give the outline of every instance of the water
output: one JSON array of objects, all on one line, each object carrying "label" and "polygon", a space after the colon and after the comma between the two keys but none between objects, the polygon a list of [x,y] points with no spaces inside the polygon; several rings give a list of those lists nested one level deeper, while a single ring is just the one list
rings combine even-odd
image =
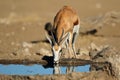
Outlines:
[{"label": "water", "polygon": [[46,68],[43,66],[39,64],[28,65],[18,64],[12,64],[6,65],[0,64],[0,74],[13,75],[34,75],[38,74],[41,75],[56,74],[64,74],[74,72],[89,72],[90,65],[78,66],[74,66],[76,67],[72,66],[63,66],[55,65],[54,67]]}]

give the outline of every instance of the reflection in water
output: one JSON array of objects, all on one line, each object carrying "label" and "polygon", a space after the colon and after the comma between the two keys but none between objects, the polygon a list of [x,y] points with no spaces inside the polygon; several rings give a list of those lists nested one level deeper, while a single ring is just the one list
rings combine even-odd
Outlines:
[{"label": "reflection in water", "polygon": [[75,71],[75,67],[73,66],[68,66],[66,70],[67,75],[68,74],[71,73]]},{"label": "reflection in water", "polygon": [[[64,74],[62,73],[61,73],[61,69],[63,69],[63,67],[60,67],[59,64],[55,64],[57,65],[54,65],[53,72],[53,74],[60,74]],[[71,73],[75,71],[75,67],[73,66],[66,66],[66,70],[64,70],[65,75],[66,74],[67,74]]]},{"label": "reflection in water", "polygon": [[0,74],[13,75],[33,75],[37,74],[41,75],[54,74],[67,74],[73,72],[88,72],[90,67],[90,65],[78,66],[60,66],[59,64],[47,67],[45,67],[42,65],[38,64],[28,65],[16,64],[12,64],[6,65],[0,64]]},{"label": "reflection in water", "polygon": [[55,64],[57,65],[54,65],[53,72],[53,74],[61,74],[61,72],[59,64]]},{"label": "reflection in water", "polygon": [[90,65],[76,66],[68,66],[62,67],[64,66],[59,66],[59,64],[55,64],[53,68],[53,74],[68,74],[74,72],[89,72],[90,66]]}]

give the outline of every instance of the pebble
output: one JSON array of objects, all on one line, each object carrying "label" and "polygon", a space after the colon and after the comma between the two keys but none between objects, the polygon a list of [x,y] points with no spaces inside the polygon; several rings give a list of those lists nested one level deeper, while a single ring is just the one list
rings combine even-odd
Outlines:
[{"label": "pebble", "polygon": [[89,55],[89,50],[85,49],[80,49],[80,55]]},{"label": "pebble", "polygon": [[27,29],[23,26],[22,29],[24,31]]},{"label": "pebble", "polygon": [[29,48],[25,48],[24,50],[23,48],[23,53],[24,55],[28,55],[31,56]]},{"label": "pebble", "polygon": [[6,36],[9,37],[10,35],[10,33],[6,33]]},{"label": "pebble", "polygon": [[93,43],[91,43],[90,48],[91,50],[100,51],[101,49]]},{"label": "pebble", "polygon": [[24,50],[27,54],[29,52],[29,48],[25,48]]},{"label": "pebble", "polygon": [[17,56],[17,53],[13,52],[11,55]]},{"label": "pebble", "polygon": [[96,8],[100,9],[101,8],[101,4],[100,3],[96,3]]},{"label": "pebble", "polygon": [[11,42],[11,45],[15,45],[15,42]]},{"label": "pebble", "polygon": [[15,32],[12,32],[4,34],[7,36],[5,37],[8,37],[12,35],[13,37],[15,34]]},{"label": "pebble", "polygon": [[23,41],[23,45],[22,43],[23,47],[29,47],[30,48],[34,46],[30,43],[24,42]]},{"label": "pebble", "polygon": [[2,18],[4,19],[0,19],[0,23],[4,24],[8,24],[6,25],[10,24],[10,21],[6,18]]},{"label": "pebble", "polygon": [[[42,48],[41,49],[37,51],[37,55],[45,55],[51,56],[50,51],[46,49]],[[38,53],[39,53],[40,54],[38,54]]]},{"label": "pebble", "polygon": [[11,32],[11,35],[15,35],[15,32]]},{"label": "pebble", "polygon": [[114,27],[116,26],[116,23],[114,23],[110,24]]},{"label": "pebble", "polygon": [[0,23],[5,23],[6,22],[5,19],[0,19]]}]

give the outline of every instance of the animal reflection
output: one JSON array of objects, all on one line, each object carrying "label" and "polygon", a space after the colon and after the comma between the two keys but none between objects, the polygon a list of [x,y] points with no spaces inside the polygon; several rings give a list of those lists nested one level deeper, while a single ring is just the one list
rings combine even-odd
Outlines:
[{"label": "animal reflection", "polygon": [[[62,73],[61,68],[59,64],[55,64],[53,70],[53,74],[61,74]],[[66,74],[67,74],[71,73],[75,71],[75,67],[73,66],[67,66],[66,69]]]}]

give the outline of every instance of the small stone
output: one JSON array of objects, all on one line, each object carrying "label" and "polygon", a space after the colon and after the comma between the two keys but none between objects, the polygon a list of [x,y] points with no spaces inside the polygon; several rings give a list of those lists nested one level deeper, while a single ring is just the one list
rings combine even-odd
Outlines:
[{"label": "small stone", "polygon": [[80,55],[89,55],[89,51],[86,49],[80,49]]},{"label": "small stone", "polygon": [[17,56],[17,53],[13,52],[12,55]]},{"label": "small stone", "polygon": [[29,75],[31,76],[28,76],[30,80],[35,79],[35,76]]},{"label": "small stone", "polygon": [[116,26],[116,23],[114,23],[110,24],[114,27]]},{"label": "small stone", "polygon": [[10,20],[9,20],[6,18],[2,18],[1,20],[0,18],[0,23],[4,24],[8,24],[6,25],[10,24]]},{"label": "small stone", "polygon": [[38,52],[35,54],[40,56],[41,54]]},{"label": "small stone", "polygon": [[31,56],[29,48],[25,48],[23,51],[24,56],[25,55],[27,55]]},{"label": "small stone", "polygon": [[7,38],[9,35],[10,37],[10,33],[6,33]]},{"label": "small stone", "polygon": [[23,26],[22,29],[24,31],[27,29]]},{"label": "small stone", "polygon": [[11,42],[11,45],[15,45],[15,42]]},{"label": "small stone", "polygon": [[27,54],[29,52],[29,48],[25,48],[24,50]]},{"label": "small stone", "polygon": [[92,44],[90,46],[91,50],[100,51],[101,49],[97,47],[94,43],[90,43]]},{"label": "small stone", "polygon": [[31,44],[31,43],[23,42],[23,47],[29,47],[30,48],[34,46]]},{"label": "small stone", "polygon": [[[41,49],[37,51],[37,55],[45,55],[51,56],[50,51],[46,49],[42,48]],[[38,54],[38,53],[39,53],[40,54]]]},{"label": "small stone", "polygon": [[101,4],[100,3],[96,3],[96,8],[100,9],[101,8]]},{"label": "small stone", "polygon": [[0,23],[5,23],[5,19],[0,19]]},{"label": "small stone", "polygon": [[11,23],[10,20],[7,20],[6,23],[8,25]]}]

